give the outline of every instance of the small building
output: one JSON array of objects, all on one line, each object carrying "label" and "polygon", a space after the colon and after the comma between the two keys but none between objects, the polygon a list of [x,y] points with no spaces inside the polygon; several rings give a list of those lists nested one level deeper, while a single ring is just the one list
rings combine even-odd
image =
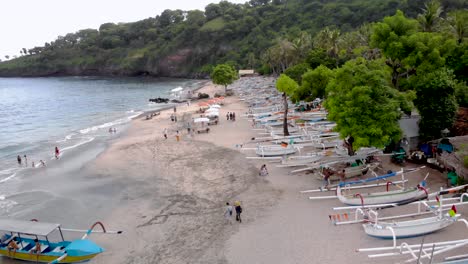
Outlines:
[{"label": "small building", "polygon": [[255,71],[252,69],[245,69],[243,70],[239,70],[238,75],[239,73],[239,77],[250,77],[255,76]]},{"label": "small building", "polygon": [[410,150],[416,150],[418,146],[419,142],[419,127],[418,123],[420,119],[420,117],[415,115],[412,115],[408,117],[404,117],[399,120],[399,124],[403,134],[402,136],[403,140],[404,141],[406,146],[402,146],[408,154]]}]

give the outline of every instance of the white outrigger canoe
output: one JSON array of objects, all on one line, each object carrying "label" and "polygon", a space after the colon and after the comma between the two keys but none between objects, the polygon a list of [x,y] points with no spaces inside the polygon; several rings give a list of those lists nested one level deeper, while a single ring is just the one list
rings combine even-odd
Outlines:
[{"label": "white outrigger canoe", "polygon": [[289,147],[275,146],[258,146],[256,149],[256,154],[261,157],[268,157],[281,156],[288,155],[296,153],[297,149],[294,147],[290,145],[287,146]]},{"label": "white outrigger canoe", "polygon": [[419,236],[427,234],[432,233],[445,228],[455,223],[460,216],[460,214],[456,214],[456,215],[452,217],[447,214],[444,216],[437,216],[426,218],[414,220],[395,222],[387,222],[369,223],[363,224],[364,231],[368,235],[374,237],[386,239],[393,239],[395,236],[395,239],[412,237]]},{"label": "white outrigger canoe", "polygon": [[387,191],[385,192],[366,193],[348,194],[344,194],[343,190],[339,185],[337,188],[337,198],[343,203],[347,205],[356,206],[363,205],[361,206],[370,205],[382,204],[395,203],[402,203],[411,202],[423,199],[428,196],[427,190],[422,187],[416,187],[405,189],[388,191],[388,183],[387,185]]}]

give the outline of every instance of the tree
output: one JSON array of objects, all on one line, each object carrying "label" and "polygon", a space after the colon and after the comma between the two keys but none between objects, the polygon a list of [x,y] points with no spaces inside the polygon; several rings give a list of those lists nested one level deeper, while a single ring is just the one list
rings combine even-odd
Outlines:
[{"label": "tree", "polygon": [[462,43],[465,36],[467,35],[468,31],[468,11],[466,10],[459,10],[449,13],[447,20],[454,35],[456,36],[458,44]]},{"label": "tree", "polygon": [[326,51],[325,49],[321,49],[317,48],[319,49],[314,49],[310,51],[309,55],[307,56],[306,61],[313,69],[321,65],[323,65],[329,68],[335,68],[338,63],[336,58],[332,58]]},{"label": "tree", "polygon": [[5,57],[7,60],[11,57],[9,55],[5,55]]},{"label": "tree", "polygon": [[354,140],[353,150],[362,147],[382,147],[393,140],[399,140],[401,133],[398,122],[401,116],[400,106],[404,96],[390,85],[390,73],[384,66],[383,61],[367,61],[362,58],[346,62],[342,67],[334,70],[335,76],[326,87],[327,98],[325,101],[325,106],[329,112],[328,119],[335,121],[338,124],[336,128],[342,137],[352,136]]},{"label": "tree", "polygon": [[441,130],[452,127],[456,115],[457,107],[456,99],[454,95],[456,83],[453,73],[449,70],[445,68],[444,68],[418,76],[418,80],[414,82],[416,87],[417,97],[415,101],[415,105],[420,113],[421,117],[419,124],[420,132],[420,138],[424,140],[429,140],[439,138],[441,135]]},{"label": "tree", "polygon": [[288,129],[287,117],[288,111],[288,95],[290,96],[294,94],[294,93],[298,88],[299,86],[295,81],[285,74],[281,74],[276,83],[276,86],[277,90],[283,93],[282,97],[283,97],[284,110],[283,129],[284,136],[288,136],[290,135]]},{"label": "tree", "polygon": [[441,18],[440,16],[443,10],[441,5],[439,1],[437,0],[431,0],[423,5],[425,6],[425,7],[422,14],[419,14],[417,18],[420,24],[420,25],[424,32],[433,32],[439,25]]},{"label": "tree", "polygon": [[298,90],[294,96],[295,97],[300,100],[312,100],[316,98],[323,98],[325,95],[325,91],[326,87],[332,78],[333,78],[334,72],[325,66],[321,65],[314,70],[310,70],[303,74],[302,79],[302,83]]},{"label": "tree", "polygon": [[392,74],[391,78],[393,86],[398,89],[399,87],[399,81],[401,78],[415,73],[415,68],[408,65],[403,62],[410,52],[414,51],[414,47],[409,47],[405,44],[410,36],[416,33],[417,29],[417,21],[406,18],[402,12],[398,10],[394,16],[384,18],[383,21],[375,24],[373,33],[371,37],[371,43],[372,47],[379,48],[386,57],[387,58],[386,63],[392,70]]},{"label": "tree", "polygon": [[302,82],[302,75],[308,71],[309,69],[310,71],[310,66],[306,63],[302,63],[290,67],[283,73],[287,75],[295,81],[300,85]]},{"label": "tree", "polygon": [[234,68],[226,64],[218,64],[213,70],[211,74],[211,78],[213,82],[214,83],[220,85],[224,85],[225,89],[225,93],[227,90],[227,86],[232,83],[237,79],[238,79],[238,75]]}]

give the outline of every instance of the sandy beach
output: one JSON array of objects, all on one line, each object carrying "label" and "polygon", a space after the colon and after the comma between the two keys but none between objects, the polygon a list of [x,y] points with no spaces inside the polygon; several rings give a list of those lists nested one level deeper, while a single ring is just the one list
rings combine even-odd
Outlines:
[{"label": "sandy beach", "polygon": [[[89,187],[82,195],[95,213],[87,211],[87,218],[101,216],[108,229],[123,230],[123,234],[113,237],[96,234],[91,237],[107,250],[95,258],[92,263],[169,263],[173,264],[198,263],[376,263],[364,254],[355,252],[355,248],[391,245],[391,241],[380,240],[366,236],[360,225],[334,226],[328,219],[332,206],[341,206],[338,200],[311,201],[299,191],[321,187],[321,181],[308,174],[288,174],[288,170],[260,160],[249,160],[245,156],[254,156],[253,152],[239,148],[239,144],[243,144],[258,135],[251,128],[251,122],[241,116],[249,107],[236,96],[226,97],[220,112],[220,123],[210,127],[210,133],[189,135],[186,128],[187,122],[196,116],[197,104],[177,106],[178,123],[171,122],[172,109],[163,110],[160,115],[150,120],[141,117],[134,120],[128,130],[82,169],[83,173],[82,180],[102,184]],[[235,222],[227,223],[223,216],[225,202],[241,201],[243,206],[242,223]],[[428,181],[432,191],[446,184],[441,175],[430,169],[423,169],[409,176],[411,184],[418,183],[429,171],[432,175]],[[464,238],[463,226],[458,224],[425,238],[425,242]],[[224,91],[223,87],[208,84],[198,91],[213,95]],[[265,178],[258,175],[259,168],[265,162],[268,166],[269,176]],[[236,112],[236,121],[229,121],[225,119],[226,112]],[[398,170],[401,168],[385,160],[386,169]],[[413,243],[421,243],[420,237],[406,240]],[[407,209],[397,208],[387,212],[401,212]],[[168,140],[163,137],[164,129],[168,129]],[[180,141],[175,140],[177,129],[181,137]],[[106,203],[98,198],[107,195]],[[390,263],[395,262],[387,259],[379,262]],[[417,167],[409,164],[405,168]],[[459,207],[462,214],[467,211]]]}]

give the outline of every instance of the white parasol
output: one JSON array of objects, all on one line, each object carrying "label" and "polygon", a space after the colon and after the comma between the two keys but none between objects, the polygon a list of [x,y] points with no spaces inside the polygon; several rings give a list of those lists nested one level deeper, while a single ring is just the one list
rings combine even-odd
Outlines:
[{"label": "white parasol", "polygon": [[209,112],[211,113],[207,113],[206,116],[211,117],[215,116],[219,116],[219,112]]},{"label": "white parasol", "polygon": [[183,90],[183,88],[182,87],[178,87],[173,89],[172,88],[171,92],[178,92]]},{"label": "white parasol", "polygon": [[211,121],[207,118],[195,118],[194,121],[194,123],[207,122]]},{"label": "white parasol", "polygon": [[217,104],[213,104],[215,105],[211,105],[210,108],[221,108],[221,106]]},{"label": "white parasol", "polygon": [[210,112],[219,112],[219,109],[214,108],[210,108],[205,111],[205,112],[209,113]]}]

